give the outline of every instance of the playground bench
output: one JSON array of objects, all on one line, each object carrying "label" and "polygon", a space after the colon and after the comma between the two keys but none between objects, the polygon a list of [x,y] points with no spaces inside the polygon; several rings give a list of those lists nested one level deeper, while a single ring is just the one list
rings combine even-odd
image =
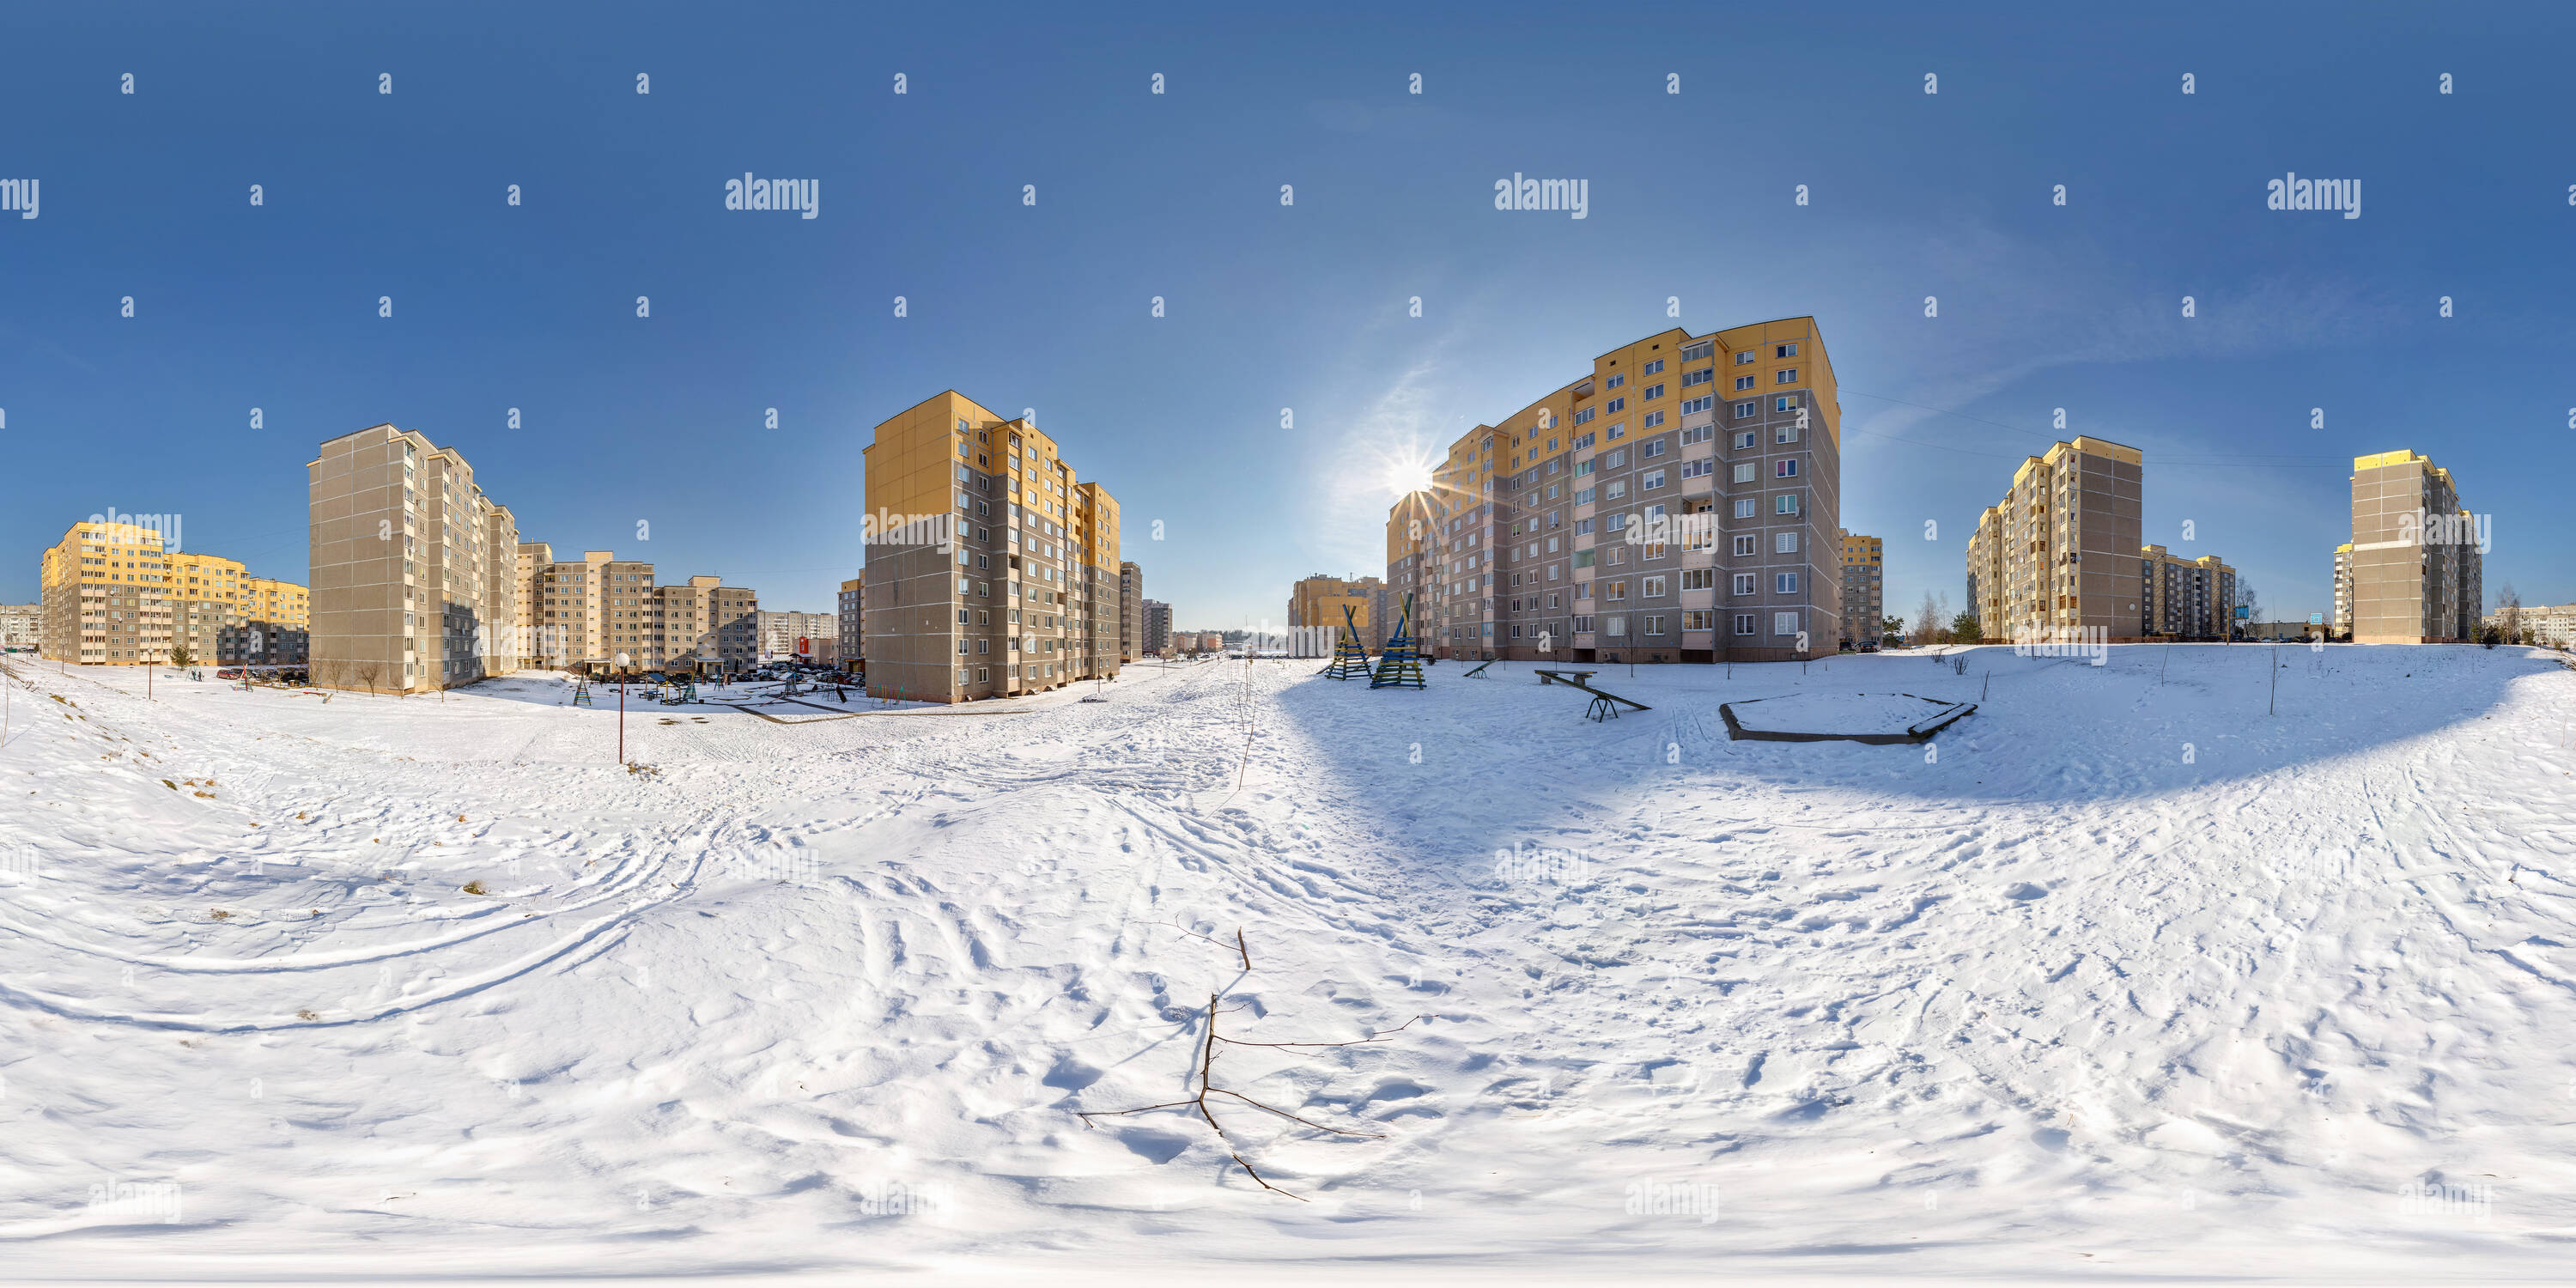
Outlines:
[{"label": "playground bench", "polygon": [[1600,672],[1590,670],[1580,671],[1542,670],[1537,672],[1543,685],[1561,681],[1583,688],[1589,680]]}]

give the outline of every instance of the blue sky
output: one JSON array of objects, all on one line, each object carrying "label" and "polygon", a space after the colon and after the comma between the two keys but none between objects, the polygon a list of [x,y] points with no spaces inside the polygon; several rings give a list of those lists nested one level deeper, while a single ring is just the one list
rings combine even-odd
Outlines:
[{"label": "blue sky", "polygon": [[[40,217],[0,216],[0,602],[33,600],[39,550],[96,511],[183,514],[188,547],[304,578],[304,465],[320,440],[386,420],[461,449],[531,539],[655,560],[666,577],[718,572],[775,608],[825,610],[861,562],[862,450],[876,421],[946,387],[1008,412],[1025,408],[1123,502],[1125,549],[1183,626],[1277,620],[1297,576],[1381,572],[1388,461],[1504,415],[1587,370],[1594,354],[1677,322],[1694,330],[1814,313],[1843,385],[1845,525],[1886,537],[1892,609],[1934,590],[1961,604],[1963,542],[2018,460],[2069,428],[2146,451],[2146,539],[2234,562],[2274,616],[2325,610],[2353,454],[2412,446],[2453,470],[2469,508],[2496,516],[2486,581],[2535,603],[2576,601],[2569,563],[2576,153],[2562,67],[2576,18],[2565,6],[1638,6],[1291,10],[560,6],[21,6],[0,49],[0,177],[41,180]],[[1589,180],[1589,217],[1494,211],[1492,182],[1515,172]],[[723,180],[745,173],[819,181],[820,217],[724,211]],[[2265,182],[2287,173],[2362,181],[2363,217],[2265,209]]]}]

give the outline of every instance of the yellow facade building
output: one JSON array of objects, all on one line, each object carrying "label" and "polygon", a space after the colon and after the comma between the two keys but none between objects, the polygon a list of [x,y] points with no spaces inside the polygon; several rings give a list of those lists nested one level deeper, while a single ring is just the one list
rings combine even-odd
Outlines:
[{"label": "yellow facade building", "polygon": [[193,661],[212,663],[296,664],[306,661],[310,616],[309,591],[300,584],[251,576],[241,562],[217,556],[165,550],[160,530],[128,522],[76,522],[41,559],[44,658],[80,664],[129,665],[167,661],[180,649]]},{"label": "yellow facade building", "polygon": [[1053,440],[1025,416],[1004,417],[949,389],[880,423],[864,452],[868,535],[862,627],[871,695],[951,703],[1053,689],[1084,678],[1115,678],[1118,668],[1120,512],[1116,499],[1096,482],[1084,482]]},{"label": "yellow facade building", "polygon": [[1431,488],[1397,502],[1387,520],[1388,584],[1397,605],[1413,593],[1418,637],[1427,650],[1446,657],[1665,662],[1782,660],[1833,652],[1844,633],[1839,514],[1839,389],[1814,318],[1799,316],[1695,335],[1665,330],[1596,356],[1590,372],[1497,421],[1468,430],[1433,465]]}]

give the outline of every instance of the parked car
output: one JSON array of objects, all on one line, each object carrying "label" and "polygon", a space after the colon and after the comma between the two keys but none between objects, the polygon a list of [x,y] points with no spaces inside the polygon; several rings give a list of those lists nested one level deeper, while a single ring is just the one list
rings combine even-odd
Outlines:
[{"label": "parked car", "polygon": [[244,673],[240,667],[218,669],[216,673],[216,679],[240,679]]},{"label": "parked car", "polygon": [[1858,651],[1864,653],[1875,653],[1879,651],[1879,644],[1875,642],[1864,642],[1859,645]]}]

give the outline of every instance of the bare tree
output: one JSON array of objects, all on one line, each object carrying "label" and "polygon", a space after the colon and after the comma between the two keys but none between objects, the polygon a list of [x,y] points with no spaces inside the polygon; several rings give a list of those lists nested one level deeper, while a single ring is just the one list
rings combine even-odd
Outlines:
[{"label": "bare tree", "polygon": [[2262,613],[2258,592],[2252,583],[2240,577],[2237,583],[2237,604],[2244,609],[2241,617],[2250,631],[2252,624],[2260,621]]},{"label": "bare tree", "polygon": [[373,660],[355,664],[357,679],[366,686],[372,696],[375,691],[377,682],[381,674],[382,664]]},{"label": "bare tree", "polygon": [[2525,627],[2522,609],[2517,592],[2509,581],[2497,591],[2494,621],[2496,635],[2502,642],[2510,645],[2524,642]]},{"label": "bare tree", "polygon": [[1943,628],[1941,607],[1936,601],[1933,592],[1927,590],[1919,607],[1914,624],[1909,634],[1909,642],[1917,647],[1939,642]]}]

